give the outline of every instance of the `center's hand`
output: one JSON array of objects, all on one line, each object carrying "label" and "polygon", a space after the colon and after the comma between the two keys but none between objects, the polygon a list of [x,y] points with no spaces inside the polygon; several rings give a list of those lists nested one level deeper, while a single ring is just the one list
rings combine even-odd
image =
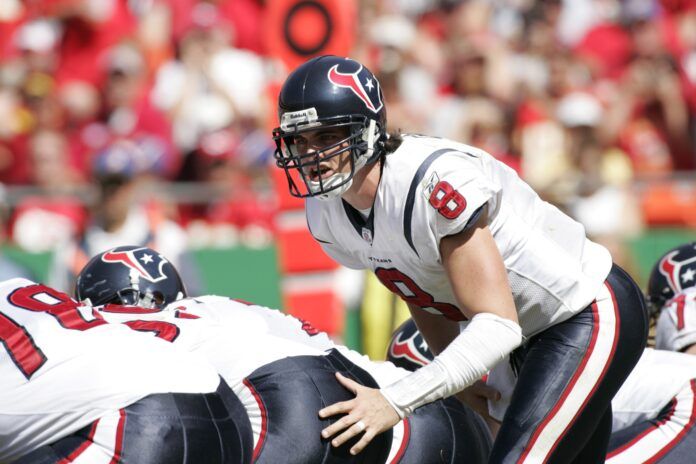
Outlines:
[{"label": "center's hand", "polygon": [[363,432],[363,436],[350,450],[351,454],[355,455],[362,451],[371,441],[375,436],[391,428],[400,421],[400,417],[378,389],[369,388],[341,375],[340,373],[336,373],[337,380],[350,391],[356,395],[354,399],[333,404],[319,411],[319,417],[326,418],[338,414],[347,414],[329,426],[322,431],[322,437],[329,438],[343,431],[340,435],[336,436],[331,442],[334,447],[338,447],[355,436]]}]

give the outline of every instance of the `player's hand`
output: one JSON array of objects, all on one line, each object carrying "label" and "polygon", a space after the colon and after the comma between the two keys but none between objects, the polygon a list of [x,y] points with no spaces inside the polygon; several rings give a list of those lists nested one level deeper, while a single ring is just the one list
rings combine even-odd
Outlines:
[{"label": "player's hand", "polygon": [[501,396],[500,392],[494,388],[491,387],[481,380],[480,379],[456,395],[457,398],[485,418],[490,418],[488,410],[488,401],[496,401],[500,400]]},{"label": "player's hand", "polygon": [[338,414],[347,414],[322,431],[322,438],[334,437],[331,442],[334,447],[338,447],[355,436],[363,433],[362,437],[350,450],[351,454],[355,455],[362,451],[371,441],[375,436],[391,428],[400,421],[400,417],[378,389],[366,387],[336,372],[336,377],[341,384],[356,395],[354,399],[333,404],[319,411],[319,417],[326,418]]}]

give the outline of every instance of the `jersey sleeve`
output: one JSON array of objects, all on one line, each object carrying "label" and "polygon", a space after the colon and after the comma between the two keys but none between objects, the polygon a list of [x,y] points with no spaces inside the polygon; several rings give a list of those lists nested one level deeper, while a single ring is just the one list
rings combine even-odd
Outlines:
[{"label": "jersey sleeve", "polygon": [[656,348],[663,350],[676,351],[680,352],[690,347],[691,345],[696,344],[696,292],[689,293],[681,293],[671,300],[661,311],[658,320],[656,330]]},{"label": "jersey sleeve", "polygon": [[468,153],[458,152],[445,155],[435,160],[426,172],[421,185],[422,189],[420,199],[424,204],[425,213],[437,243],[444,237],[459,233],[476,223],[485,206],[495,199],[501,190],[500,186],[486,175],[482,163],[478,163],[478,157],[484,155],[477,153]]}]

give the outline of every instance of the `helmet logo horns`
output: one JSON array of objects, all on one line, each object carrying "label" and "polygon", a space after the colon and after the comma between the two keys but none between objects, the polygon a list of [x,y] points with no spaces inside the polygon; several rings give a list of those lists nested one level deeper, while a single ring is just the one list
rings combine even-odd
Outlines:
[{"label": "helmet logo horns", "polygon": [[[675,293],[680,292],[682,288],[680,277],[685,266],[690,263],[696,261],[696,256],[682,261],[675,261],[673,258],[680,252],[674,251],[666,256],[660,261],[659,266],[660,273],[665,276],[670,286]],[[693,271],[687,271],[692,273],[691,277],[693,278]],[[684,277],[685,282],[689,276]]]},{"label": "helmet logo horns", "polygon": [[430,359],[421,352],[421,350],[428,350],[427,346],[423,340],[419,345],[417,339],[420,334],[417,330],[405,340],[402,340],[403,333],[399,333],[389,348],[391,357],[395,358],[404,358],[421,366],[429,365]]},{"label": "helmet logo horns", "polygon": [[157,253],[152,253],[150,249],[143,247],[128,251],[110,250],[102,255],[102,261],[106,263],[120,263],[134,271],[141,277],[153,283],[168,279],[162,269],[167,260]]},{"label": "helmet logo horns", "polygon": [[327,76],[329,81],[337,87],[349,88],[372,112],[377,113],[382,109],[383,103],[381,100],[378,81],[373,76],[367,76],[364,85],[362,84],[359,76],[364,67],[361,64],[358,70],[352,73],[343,73],[338,71],[338,65],[334,65],[328,72]]}]

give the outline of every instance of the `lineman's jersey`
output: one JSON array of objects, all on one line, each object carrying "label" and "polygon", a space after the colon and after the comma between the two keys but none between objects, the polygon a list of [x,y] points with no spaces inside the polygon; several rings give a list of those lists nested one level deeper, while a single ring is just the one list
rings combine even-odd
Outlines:
[{"label": "lineman's jersey", "polygon": [[25,279],[12,279],[0,283],[0,413],[0,462],[8,462],[29,452],[73,433],[107,414],[125,407],[150,394],[171,392],[190,393],[207,393],[215,391],[219,383],[219,377],[211,365],[201,358],[139,333],[119,324],[109,324],[85,306],[80,306],[64,294]]},{"label": "lineman's jersey", "polygon": [[690,355],[646,348],[637,365],[622,386],[612,402],[612,411],[614,416],[613,431],[617,431],[636,423],[657,417],[660,412],[678,392],[685,388],[691,390],[690,381],[696,378],[696,357]]},{"label": "lineman's jersey", "polygon": [[307,222],[311,233],[329,255],[345,266],[358,269],[371,269],[388,288],[409,303],[456,320],[463,320],[440,258],[439,243],[442,238],[460,232],[475,221],[484,205],[488,207],[488,224],[505,263],[523,334],[528,337],[581,311],[594,300],[612,266],[610,252],[586,238],[584,227],[544,201],[508,167],[480,149],[442,139],[408,135],[396,152],[387,155],[372,212],[367,219],[341,199],[321,200],[309,197],[306,201]]},{"label": "lineman's jersey", "polygon": [[[637,423],[656,418],[668,403],[683,389],[691,390],[690,381],[696,378],[696,357],[680,353],[646,348],[638,363],[612,400],[612,408],[613,420],[612,431],[616,432]],[[502,399],[495,402],[489,401],[489,412],[496,420],[501,420],[509,404],[514,386],[515,378],[508,363],[500,363],[491,373],[486,383],[501,392]]]},{"label": "lineman's jersey", "polygon": [[[100,313],[109,321],[126,323],[139,330],[151,331],[157,336],[168,340],[181,348],[193,351],[207,358],[243,403],[248,413],[254,437],[254,444],[258,443],[263,430],[262,415],[255,397],[242,380],[260,367],[277,360],[292,356],[321,356],[335,348],[352,362],[369,373],[380,386],[386,386],[408,375],[409,371],[399,368],[388,362],[376,362],[344,346],[334,344],[326,334],[315,329],[308,323],[273,309],[258,306],[219,296],[203,296],[176,301],[163,310],[150,310],[139,308],[108,305],[100,309]],[[403,421],[394,427],[391,455],[395,455],[404,437]]]},{"label": "lineman's jersey", "polygon": [[330,349],[337,349],[350,360],[371,374],[380,385],[388,385],[409,373],[389,363],[378,363],[344,346],[334,344],[325,333],[314,329],[310,324],[276,310],[254,305],[225,297],[210,295],[175,301],[163,310],[156,310],[110,305],[99,308],[100,314],[110,322],[128,323],[131,327],[150,332],[173,343],[181,348],[202,354],[215,366],[218,372],[233,389],[240,384],[244,378],[260,367],[285,357],[308,355],[325,355]]},{"label": "lineman's jersey", "polygon": [[658,319],[656,329],[656,348],[665,350],[678,351],[682,351],[696,343],[696,287],[689,287],[678,294],[668,302],[665,305],[661,310]]}]

